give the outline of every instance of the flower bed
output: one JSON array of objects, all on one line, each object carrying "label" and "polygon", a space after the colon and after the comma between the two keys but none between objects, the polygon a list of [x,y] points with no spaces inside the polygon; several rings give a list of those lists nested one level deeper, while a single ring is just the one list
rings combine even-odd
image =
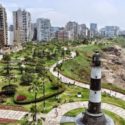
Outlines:
[{"label": "flower bed", "polygon": [[17,101],[22,101],[26,100],[26,96],[20,95],[19,94],[16,98]]}]

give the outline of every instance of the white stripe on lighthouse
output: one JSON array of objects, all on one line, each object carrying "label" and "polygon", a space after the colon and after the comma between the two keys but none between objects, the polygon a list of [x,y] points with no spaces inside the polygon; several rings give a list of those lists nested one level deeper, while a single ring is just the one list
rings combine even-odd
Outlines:
[{"label": "white stripe on lighthouse", "polygon": [[89,101],[95,103],[100,103],[101,101],[101,91],[96,91],[90,90],[90,92]]},{"label": "white stripe on lighthouse", "polygon": [[101,67],[92,67],[91,74],[91,78],[96,79],[101,79]]}]

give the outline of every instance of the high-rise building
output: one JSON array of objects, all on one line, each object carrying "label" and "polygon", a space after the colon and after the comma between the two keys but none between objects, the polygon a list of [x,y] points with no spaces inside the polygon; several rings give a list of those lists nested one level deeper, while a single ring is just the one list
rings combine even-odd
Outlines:
[{"label": "high-rise building", "polygon": [[51,40],[56,39],[57,39],[57,34],[60,30],[62,28],[58,27],[51,27]]},{"label": "high-rise building", "polygon": [[37,24],[36,23],[32,23],[31,26],[31,37],[33,41],[37,40]]},{"label": "high-rise building", "polygon": [[68,32],[66,31],[62,28],[62,30],[59,30],[57,33],[57,37],[58,41],[65,41],[69,39],[68,36]]},{"label": "high-rise building", "polygon": [[8,43],[8,38],[7,35],[8,37],[7,30],[7,16],[5,8],[0,4],[0,48],[1,48],[7,45]]},{"label": "high-rise building", "polygon": [[90,26],[90,37],[92,37],[92,38],[98,35],[98,31],[97,24],[95,23],[91,23]]},{"label": "high-rise building", "polygon": [[70,40],[74,40],[78,39],[78,23],[76,22],[68,22],[65,27],[65,30],[69,32],[69,34]]},{"label": "high-rise building", "polygon": [[88,36],[88,29],[85,24],[81,24],[80,26],[79,24],[78,30],[78,34],[80,39],[85,38]]},{"label": "high-rise building", "polygon": [[31,41],[31,17],[30,13],[25,10],[21,11],[23,10],[19,9],[18,10],[13,12],[13,16],[14,30],[14,41],[16,45],[19,44],[26,42]]},{"label": "high-rise building", "polygon": [[38,18],[37,21],[37,40],[40,41],[49,41],[51,38],[51,24],[49,19],[42,18]]},{"label": "high-rise building", "polygon": [[14,37],[14,30],[13,25],[11,25],[9,26],[8,35],[8,45],[13,45]]},{"label": "high-rise building", "polygon": [[100,30],[100,34],[102,37],[106,37],[111,38],[119,35],[119,30],[121,29],[117,26],[107,26],[105,27]]}]

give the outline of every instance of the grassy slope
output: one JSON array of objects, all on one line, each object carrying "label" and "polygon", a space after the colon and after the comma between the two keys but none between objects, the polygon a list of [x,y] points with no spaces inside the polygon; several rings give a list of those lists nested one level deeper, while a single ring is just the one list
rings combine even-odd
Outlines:
[{"label": "grassy slope", "polygon": [[80,48],[73,49],[79,53],[77,57],[76,56],[73,60],[69,60],[65,62],[64,63],[62,67],[63,74],[72,78],[77,79],[75,80],[87,81],[89,80],[90,64],[91,57],[93,53],[94,50],[100,50],[100,47],[95,45],[90,45],[86,46],[80,46]]},{"label": "grassy slope", "polygon": [[[101,53],[102,49],[103,48],[108,46],[106,45],[107,46],[102,45],[104,46],[93,45],[90,45],[86,46],[81,46],[74,49],[73,50],[78,52],[79,53],[77,57],[76,57],[72,60],[68,60],[65,62],[63,64],[60,72],[66,76],[68,76],[68,77],[76,80],[81,82],[88,83],[89,83],[90,77],[90,67],[91,57],[95,50],[99,50]],[[106,83],[103,83],[102,86],[104,88],[111,89],[118,92],[125,94],[125,90],[118,87],[114,85]]]}]

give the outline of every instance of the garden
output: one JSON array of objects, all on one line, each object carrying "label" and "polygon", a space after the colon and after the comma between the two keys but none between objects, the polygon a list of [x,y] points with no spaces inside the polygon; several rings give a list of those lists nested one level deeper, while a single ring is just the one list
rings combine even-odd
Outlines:
[{"label": "garden", "polygon": [[63,92],[64,92],[65,89],[58,79],[54,78],[49,72],[49,66],[55,63],[56,61],[65,56],[69,56],[70,54],[70,50],[64,50],[64,48],[60,45],[56,43],[46,43],[48,44],[43,43],[35,44],[29,43],[23,46],[24,49],[19,51],[15,53],[5,54],[3,58],[4,59],[0,61],[0,86],[1,90],[0,95],[1,95],[0,99],[0,103],[4,105],[17,105],[15,104],[21,105],[25,105],[28,110],[29,110],[27,105],[25,104],[30,104],[35,102],[39,102],[57,95]]},{"label": "garden", "polygon": [[[70,57],[71,50],[76,51],[77,55],[73,60],[67,60],[62,66],[58,67],[60,72],[68,77],[73,78],[79,81],[83,81],[88,82],[89,78],[89,74],[90,70],[89,67],[93,51],[97,49],[101,51],[102,45],[84,45],[84,43],[67,41],[65,42],[56,42],[54,41],[49,43],[28,43],[23,45],[23,49],[15,53],[11,52],[8,56],[8,54],[4,55],[4,59],[0,61],[0,89],[1,87],[0,96],[0,104],[3,106],[7,105],[10,106],[15,106],[13,107],[19,106],[23,107],[27,111],[29,111],[33,113],[37,112],[38,113],[47,113],[52,109],[62,104],[70,102],[81,101],[87,101],[89,96],[89,90],[72,85],[62,84],[58,78],[53,77],[49,70],[50,67],[59,60],[63,58]],[[125,108],[125,101],[116,98],[104,93],[102,101],[124,108]],[[113,89],[121,92],[121,89],[113,86]],[[105,87],[111,88],[110,85],[106,84]],[[81,47],[74,47],[78,45]],[[66,125],[69,125],[74,123],[70,123]],[[122,90],[123,94],[125,91]],[[78,96],[80,93],[81,97]]]}]

